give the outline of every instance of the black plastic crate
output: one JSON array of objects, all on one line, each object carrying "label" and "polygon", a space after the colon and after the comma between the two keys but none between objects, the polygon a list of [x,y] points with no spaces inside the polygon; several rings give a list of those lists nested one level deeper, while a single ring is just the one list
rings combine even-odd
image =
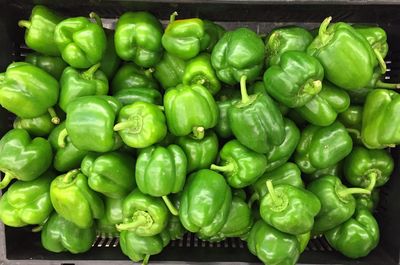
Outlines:
[{"label": "black plastic crate", "polygon": [[[400,1],[345,0],[323,1],[308,0],[286,1],[251,0],[246,1],[234,0],[174,0],[166,1],[95,0],[85,1],[71,0],[67,1],[57,0],[25,0],[5,1],[0,0],[0,70],[4,71],[9,63],[20,60],[29,52],[23,41],[24,30],[17,27],[17,20],[28,18],[31,10],[35,4],[43,4],[67,16],[87,15],[93,10],[101,16],[106,27],[113,28],[118,17],[126,11],[148,10],[166,23],[172,11],[178,11],[178,18],[199,17],[216,21],[228,29],[243,26],[251,28],[261,34],[268,33],[271,29],[279,26],[295,24],[311,28],[316,28],[325,17],[332,16],[334,21],[342,21],[367,24],[377,24],[387,31],[390,51],[387,57],[388,71],[386,77],[390,82],[400,82]],[[400,258],[400,187],[399,148],[391,151],[395,159],[396,169],[391,179],[381,191],[380,202],[376,215],[380,226],[381,238],[379,246],[366,257],[358,260],[347,259],[330,247],[323,237],[312,239],[299,260],[299,264],[400,264]],[[29,228],[6,228],[0,223],[0,265],[13,264],[62,264],[66,265],[81,264],[133,264],[120,252],[118,239],[99,234],[90,251],[79,255],[50,253],[41,247],[40,233],[33,234]],[[259,260],[247,250],[246,243],[236,238],[231,238],[219,243],[212,243],[199,240],[192,234],[188,234],[181,240],[172,241],[162,253],[151,257],[151,263],[166,264],[259,264]],[[11,128],[14,117],[4,109],[0,108],[0,136]]]}]

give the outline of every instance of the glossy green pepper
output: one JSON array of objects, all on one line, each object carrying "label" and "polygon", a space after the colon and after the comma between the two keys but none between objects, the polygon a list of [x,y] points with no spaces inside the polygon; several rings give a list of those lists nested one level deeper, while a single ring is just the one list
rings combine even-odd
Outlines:
[{"label": "glossy green pepper", "polygon": [[375,53],[366,39],[351,26],[345,22],[340,22],[330,25],[332,17],[328,17],[320,24],[318,35],[309,46],[306,52],[317,58],[323,66],[325,70],[325,77],[334,84],[344,89],[353,90],[359,89],[365,87],[369,82],[372,77],[374,70],[378,63]]},{"label": "glossy green pepper", "polygon": [[210,54],[204,53],[199,55],[187,62],[185,70],[182,79],[182,83],[185,85],[199,84],[207,88],[212,95],[216,94],[220,90],[221,86],[220,81],[219,81],[211,64],[211,59]]},{"label": "glossy green pepper", "polygon": [[63,61],[61,57],[45,55],[38,53],[29,53],[25,58],[25,62],[29,63],[38,67],[42,69],[51,75],[57,80],[59,80],[63,71],[68,65]]},{"label": "glossy green pepper", "polygon": [[[273,146],[281,145],[285,138],[285,132],[284,123],[282,115],[274,101],[265,93],[260,92],[249,96],[246,89],[246,77],[243,77],[241,81],[241,91],[242,99],[228,109],[229,124],[235,137],[239,140],[240,143],[256,152],[263,153],[268,153]],[[255,85],[259,85],[262,86],[262,82]]]},{"label": "glossy green pepper", "polygon": [[390,153],[385,150],[370,150],[361,146],[354,148],[344,161],[344,175],[348,183],[354,186],[365,188],[371,190],[377,187],[383,186],[389,179],[394,169],[394,161]]},{"label": "glossy green pepper", "polygon": [[161,58],[163,50],[161,43],[161,39],[163,32],[161,23],[151,14],[147,12],[125,12],[119,19],[116,25],[115,34],[115,46],[118,56],[125,61],[132,61],[136,64],[143,67],[150,67],[156,65]]},{"label": "glossy green pepper", "polygon": [[167,133],[167,128],[164,114],[158,106],[145,102],[136,102],[126,106],[124,106],[121,110],[118,116],[118,122],[114,127],[114,131],[118,132],[125,144],[134,148],[144,148],[156,143],[164,139]]},{"label": "glossy green pepper", "polygon": [[0,171],[5,174],[0,184],[0,189],[4,188],[14,179],[25,181],[30,181],[34,180],[44,173],[49,167],[52,161],[52,151],[50,143],[46,139],[39,137],[32,139],[31,138],[26,130],[22,129],[12,129],[3,136],[0,141]]},{"label": "glossy green pepper", "polygon": [[398,128],[398,124],[400,124],[399,115],[397,115],[399,107],[397,105],[400,100],[399,94],[393,91],[382,89],[375,89],[368,94],[364,107],[362,122],[361,136],[363,144],[370,149],[382,149],[388,147],[393,147],[400,142],[400,131]]},{"label": "glossy green pepper", "polygon": [[315,219],[313,231],[314,234],[319,234],[329,230],[341,224],[349,219],[354,213],[356,205],[355,199],[352,194],[370,194],[370,191],[362,188],[348,188],[342,184],[341,180],[338,177],[326,175],[315,180],[308,184],[307,189],[313,193],[319,198],[321,205],[321,210]]},{"label": "glossy green pepper", "polygon": [[218,106],[219,110],[219,117],[218,122],[215,128],[216,133],[217,133],[220,138],[228,138],[232,136],[232,131],[229,123],[228,112],[229,108],[233,105],[240,101],[239,97],[237,98],[234,96],[230,96],[228,97],[224,95],[220,97],[219,97],[217,101],[216,102]]},{"label": "glossy green pepper", "polygon": [[146,194],[156,197],[162,197],[162,198],[170,211],[173,215],[178,215],[178,211],[170,201],[167,195],[171,193],[179,193],[183,188],[186,180],[187,164],[187,158],[182,148],[177,145],[173,144],[166,147],[158,146],[151,146],[142,150],[137,158],[136,169],[136,182],[140,191]]},{"label": "glossy green pepper", "polygon": [[313,39],[313,37],[310,32],[306,29],[301,27],[295,26],[288,26],[274,29],[270,32],[265,40],[266,58],[266,66],[275,65],[279,65],[282,54],[287,51],[306,51],[306,49]]},{"label": "glossy green pepper", "polygon": [[152,70],[149,69],[145,70],[139,67],[132,63],[125,63],[119,68],[114,77],[111,84],[112,95],[122,90],[130,89],[135,88],[145,88],[158,90],[158,85],[156,81],[152,75]]},{"label": "glossy green pepper", "polygon": [[350,98],[346,91],[326,82],[324,82],[322,86],[321,92],[317,95],[310,101],[303,106],[296,109],[302,117],[310,123],[317,126],[328,126],[333,123],[336,119],[339,113],[346,111],[350,104]]},{"label": "glossy green pepper", "polygon": [[260,220],[255,223],[250,232],[247,242],[248,248],[252,254],[257,256],[264,264],[269,264],[292,265],[296,264],[301,252],[300,240],[294,235],[287,234],[280,231],[267,224],[264,221]]},{"label": "glossy green pepper", "polygon": [[150,88],[127,88],[129,89],[124,89],[117,92],[113,94],[113,97],[117,99],[123,106],[129,105],[136,102],[144,102],[151,103],[157,105],[162,105],[162,96],[161,94],[158,90]]},{"label": "glossy green pepper", "polygon": [[179,136],[184,136],[193,133],[194,137],[198,139],[203,139],[205,130],[216,126],[218,119],[218,107],[211,93],[204,86],[195,84],[196,85],[179,85],[175,88],[172,88],[167,91],[164,96],[164,109],[166,116],[169,131],[174,135]]},{"label": "glossy green pepper", "polygon": [[75,168],[79,168],[81,162],[88,152],[86,151],[82,151],[76,148],[72,143],[69,136],[65,137],[63,142],[59,142],[58,140],[62,132],[65,132],[65,122],[63,122],[54,129],[49,135],[48,139],[55,153],[53,160],[53,165],[56,170],[60,172],[66,172]]},{"label": "glossy green pepper", "polygon": [[238,28],[233,31],[226,32],[223,36],[217,43],[214,48],[211,55],[211,62],[219,79],[223,82],[232,85],[240,82],[243,75],[246,76],[249,81],[255,80],[260,74],[264,64],[265,52],[263,41],[261,39],[255,32],[247,28]]},{"label": "glossy green pepper", "polygon": [[111,198],[119,199],[124,197],[130,193],[136,186],[135,179],[135,160],[129,155],[116,151],[103,154],[95,154],[91,153],[85,156],[81,164],[81,170],[84,175],[88,177],[88,184],[91,189]]},{"label": "glossy green pepper", "polygon": [[43,228],[41,234],[41,242],[44,248],[49,251],[58,253],[67,251],[75,254],[87,252],[91,249],[92,245],[95,240],[96,236],[95,230],[93,226],[86,228],[81,228],[54,212],[53,214],[46,223]]},{"label": "glossy green pepper", "polygon": [[309,174],[314,172],[318,169],[321,169],[329,167],[337,163],[347,156],[352,151],[352,140],[346,129],[340,122],[337,121],[327,127],[321,127],[313,125],[310,125],[303,130],[295,155],[295,159],[296,163],[302,171],[304,173]]},{"label": "glossy green pepper", "polygon": [[57,56],[61,54],[55,44],[54,38],[54,34],[56,26],[63,18],[50,9],[44,6],[40,5],[36,5],[33,9],[30,17],[30,21],[22,20],[18,22],[18,26],[27,28],[25,34],[25,42],[29,48],[46,55]]},{"label": "glossy green pepper", "polygon": [[354,216],[342,224],[324,233],[326,239],[331,246],[347,257],[354,259],[367,256],[378,244],[380,235],[378,223],[370,212],[365,209],[360,209],[355,212]]},{"label": "glossy green pepper", "polygon": [[204,50],[209,53],[211,53],[216,44],[219,40],[224,35],[225,31],[225,29],[220,25],[208,20],[203,20],[205,35],[203,39],[203,42],[208,44]]},{"label": "glossy green pepper", "polygon": [[366,194],[355,194],[354,196],[356,200],[356,209],[359,209],[364,208],[371,212],[375,212],[379,202],[379,189],[376,189],[372,190],[370,195]]},{"label": "glossy green pepper", "polygon": [[206,238],[216,235],[223,227],[228,217],[232,199],[231,189],[226,182],[223,176],[213,171],[207,169],[203,169],[190,175],[181,196],[179,211],[179,217],[184,227],[189,231],[194,233],[198,233],[199,237]]},{"label": "glossy green pepper", "polygon": [[361,141],[362,115],[363,115],[363,107],[361,106],[355,105],[351,105],[347,110],[339,114],[337,118],[346,128],[353,140],[353,143],[359,144],[363,143]]},{"label": "glossy green pepper", "polygon": [[333,165],[326,168],[320,169],[318,169],[314,172],[310,174],[304,174],[302,177],[308,182],[310,182],[316,179],[326,175],[331,175],[335,176],[339,178],[342,178],[343,173],[343,160]]},{"label": "glossy green pepper", "polygon": [[264,173],[267,165],[267,161],[266,156],[251,150],[244,146],[237,140],[232,140],[224,144],[219,154],[220,158],[220,163],[223,164],[219,166],[214,164],[211,165],[210,169],[221,172],[227,179],[229,185],[234,188],[243,188],[252,184]]},{"label": "glossy green pepper", "polygon": [[88,68],[101,61],[106,49],[107,45],[106,35],[103,28],[97,24],[84,17],[72,17],[64,20],[57,24],[54,34],[54,41],[59,50],[64,61],[74,68]]},{"label": "glossy green pepper", "polygon": [[65,174],[59,176],[52,181],[50,188],[50,195],[51,201],[56,212],[79,227],[82,228],[88,228],[92,226],[94,222],[94,219],[101,219],[104,215],[104,204],[102,198],[88,186],[88,180],[86,176],[81,173],[78,169],[74,169]]},{"label": "glossy green pepper", "polygon": [[133,232],[129,231],[122,231],[120,235],[120,246],[123,253],[129,257],[132,261],[137,262],[142,261],[142,265],[147,265],[151,255],[155,255],[160,253],[163,249],[170,241],[170,237],[168,231],[164,230],[159,234],[151,236],[142,236],[138,235]]},{"label": "glossy green pepper", "polygon": [[177,85],[182,83],[184,73],[186,65],[185,61],[169,53],[165,52],[160,62],[155,66],[154,71],[154,76],[160,83],[162,88],[166,89],[177,86]]},{"label": "glossy green pepper", "polygon": [[203,139],[196,139],[191,135],[178,137],[176,143],[182,148],[186,155],[187,159],[187,173],[202,169],[209,168],[216,159],[218,154],[219,148],[219,143],[218,139],[216,135],[213,131],[206,131]]},{"label": "glossy green pepper", "polygon": [[115,225],[123,222],[123,212],[122,214],[123,200],[125,198],[115,199],[108,197],[104,197],[105,213],[103,218],[99,219],[97,223],[97,227],[96,227],[98,234],[99,232],[103,238],[107,236],[111,237],[115,237],[119,235],[119,233]]},{"label": "glossy green pepper", "polygon": [[298,235],[306,233],[312,230],[314,223],[314,219],[321,209],[321,204],[319,201],[318,197],[311,192],[301,188],[286,184],[273,185],[272,180],[267,180],[266,185],[269,192],[260,200],[260,214],[262,218],[266,223],[283,232],[295,235]]},{"label": "glossy green pepper", "polygon": [[67,67],[62,74],[60,81],[60,90],[59,105],[62,110],[66,112],[69,103],[80,97],[96,95],[107,95],[109,89],[108,85],[108,81],[106,75],[100,70],[98,70],[101,64],[95,64],[87,70],[81,72],[71,67]]},{"label": "glossy green pepper", "polygon": [[83,151],[106,152],[113,150],[121,146],[121,141],[118,135],[113,129],[117,114],[121,108],[121,104],[117,100],[110,96],[86,96],[84,97],[80,97],[68,104],[66,123],[66,128],[59,136],[59,145],[64,148],[65,144],[65,137],[68,136],[75,147]]},{"label": "glossy green pepper", "polygon": [[267,91],[272,97],[286,106],[291,108],[303,106],[315,97],[320,91],[322,87],[322,80],[324,76],[324,69],[317,59],[304,52],[298,51],[287,51],[281,55],[279,65],[274,65],[269,67],[264,74],[263,78],[265,87]]},{"label": "glossy green pepper", "polygon": [[24,129],[31,135],[36,136],[48,136],[55,127],[55,125],[56,124],[52,123],[52,118],[50,114],[46,113],[44,114],[34,118],[22,118],[18,117],[14,120],[13,124],[13,128]]},{"label": "glossy green pepper", "polygon": [[124,220],[121,224],[116,225],[118,231],[131,231],[140,236],[147,237],[156,235],[162,232],[166,227],[168,222],[169,212],[163,200],[160,198],[150,196],[143,193],[137,188],[124,199],[122,208]]},{"label": "glossy green pepper", "polygon": [[53,208],[50,198],[49,190],[52,179],[55,176],[53,172],[48,171],[38,178],[32,181],[25,182],[21,181],[18,181],[11,185],[5,193],[0,197],[0,219],[5,225],[15,227],[22,227],[28,225],[43,224],[52,212]]},{"label": "glossy green pepper", "polygon": [[31,64],[23,62],[15,62],[8,65],[6,72],[0,74],[0,103],[4,108],[22,118],[34,118],[49,112],[54,118],[53,123],[58,124],[59,120],[56,116],[52,108],[57,102],[59,94],[59,88],[58,81],[45,71]]}]

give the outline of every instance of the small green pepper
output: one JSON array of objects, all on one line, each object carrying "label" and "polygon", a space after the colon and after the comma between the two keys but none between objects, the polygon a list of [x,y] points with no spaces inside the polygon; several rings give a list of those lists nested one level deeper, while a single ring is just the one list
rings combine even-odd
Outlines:
[{"label": "small green pepper", "polygon": [[51,75],[57,80],[59,80],[63,71],[68,65],[63,61],[61,57],[44,55],[39,53],[30,53],[25,57],[25,61],[42,69]]},{"label": "small green pepper", "polygon": [[122,90],[130,89],[135,88],[140,88],[144,89],[145,88],[158,90],[158,85],[156,81],[152,75],[152,69],[145,70],[137,66],[133,63],[125,63],[119,68],[114,77],[111,83],[111,87],[112,95]]},{"label": "small green pepper", "polygon": [[53,129],[54,129],[55,125],[52,121],[52,117],[48,112],[44,114],[34,118],[22,118],[18,117],[14,120],[13,124],[13,128],[24,129],[31,135],[36,136],[46,136],[50,134]]},{"label": "small green pepper", "polygon": [[346,128],[352,138],[354,143],[359,144],[361,144],[361,136],[362,122],[363,108],[362,106],[352,105],[345,111],[339,114],[337,118]]},{"label": "small green pepper", "polygon": [[116,199],[106,197],[104,198],[105,212],[103,218],[99,219],[97,223],[96,229],[99,234],[103,237],[115,237],[119,236],[119,232],[116,228],[116,224],[122,223],[123,221],[122,207],[124,198]]},{"label": "small green pepper", "polygon": [[[216,102],[218,106],[219,110],[219,117],[218,122],[215,128],[216,133],[217,133],[220,138],[228,138],[232,136],[232,132],[231,127],[229,123],[228,111],[230,107],[240,101],[240,95],[236,99],[236,95],[232,95],[227,96],[223,94],[225,90],[222,90],[222,96],[219,96],[217,101]],[[227,91],[226,93],[232,92],[232,94],[234,94],[235,89],[232,91]]]},{"label": "small green pepper", "polygon": [[165,52],[160,62],[155,66],[154,71],[154,76],[165,90],[169,88],[174,87],[182,83],[184,73],[186,65],[185,61],[169,53]]}]

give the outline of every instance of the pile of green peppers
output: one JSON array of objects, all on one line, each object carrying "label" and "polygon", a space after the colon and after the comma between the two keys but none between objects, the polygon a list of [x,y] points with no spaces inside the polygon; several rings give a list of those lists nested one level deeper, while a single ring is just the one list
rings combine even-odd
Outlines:
[{"label": "pile of green peppers", "polygon": [[225,29],[214,22],[198,18],[180,19],[173,13],[165,30],[156,17],[147,12],[127,12],[118,19],[114,30],[103,28],[101,17],[94,13],[84,17],[66,18],[43,6],[34,6],[30,19],[20,21],[18,25],[25,28],[25,43],[33,51],[24,61],[12,62],[0,77],[0,105],[16,116],[13,126],[0,140],[0,165],[1,177],[0,220],[10,227],[31,227],[33,232],[40,232],[43,247],[52,252],[82,253],[89,250],[97,235],[119,237],[122,252],[133,261],[147,264],[151,255],[159,254],[172,240],[181,239],[185,233],[195,233],[199,239],[215,242],[236,236],[247,242],[248,250],[266,264],[295,264],[311,238],[323,235],[332,247],[349,258],[360,258],[368,255],[379,243],[379,228],[374,216],[379,197],[379,188],[388,182],[394,168],[394,162],[389,149],[400,143],[400,95],[392,89],[400,86],[381,81],[386,69],[385,60],[388,50],[385,30],[376,26],[351,25],[326,18],[314,33],[302,27],[290,26],[274,29],[263,38],[248,28]]}]

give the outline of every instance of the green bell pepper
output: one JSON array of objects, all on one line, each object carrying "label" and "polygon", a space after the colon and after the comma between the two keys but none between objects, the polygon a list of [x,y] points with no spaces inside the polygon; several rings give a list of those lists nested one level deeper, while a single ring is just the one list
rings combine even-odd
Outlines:
[{"label": "green bell pepper", "polygon": [[128,231],[133,231],[136,235],[145,237],[154,236],[162,232],[167,226],[169,216],[169,212],[163,200],[160,198],[150,196],[143,193],[136,187],[124,200],[122,209],[124,218],[122,223],[116,225],[119,232]]},{"label": "green bell pepper", "polygon": [[110,152],[103,154],[95,154],[91,153],[85,156],[81,164],[81,170],[84,175],[88,177],[88,184],[91,189],[111,198],[118,199],[122,198],[129,194],[136,186],[135,179],[135,160],[129,155],[118,152]]},{"label": "green bell pepper", "polygon": [[171,202],[168,197],[168,194],[180,192],[183,188],[186,180],[187,164],[187,158],[182,148],[177,145],[173,144],[166,147],[160,146],[151,146],[146,148],[141,151],[137,159],[135,176],[138,187],[141,192],[156,197],[162,197],[162,198],[170,211],[173,215],[178,215],[178,211]]},{"label": "green bell pepper", "polygon": [[218,117],[218,107],[211,93],[204,86],[195,84],[196,85],[178,85],[177,87],[167,90],[164,96],[164,109],[166,116],[169,131],[174,135],[179,136],[184,136],[193,133],[194,138],[201,139],[204,137],[204,131],[217,125]]},{"label": "green bell pepper", "polygon": [[322,85],[322,80],[324,76],[324,69],[317,59],[304,52],[298,51],[287,51],[280,56],[280,61],[279,65],[272,65],[266,70],[263,77],[264,85],[267,91],[272,97],[286,106],[291,108],[303,106],[311,100],[321,91]]},{"label": "green bell pepper", "polygon": [[186,155],[187,159],[187,172],[189,173],[197,170],[209,168],[216,159],[218,154],[219,148],[219,142],[217,137],[214,132],[209,130],[210,131],[205,132],[204,138],[199,140],[195,138],[191,135],[178,137],[176,143],[182,148]]},{"label": "green bell pepper", "polygon": [[69,171],[68,173],[59,176],[52,181],[50,188],[50,195],[51,201],[56,212],[63,217],[73,223],[80,228],[89,228],[94,224],[93,219],[101,219],[104,215],[104,204],[100,196],[88,186],[88,178],[77,169]]},{"label": "green bell pepper", "polygon": [[349,155],[344,159],[344,175],[348,183],[354,186],[368,189],[372,191],[374,188],[383,186],[389,179],[394,169],[394,161],[390,153],[385,150],[372,150],[362,147],[355,147]]},{"label": "green bell pepper", "polygon": [[337,163],[347,156],[351,152],[353,145],[352,140],[345,127],[339,122],[337,121],[327,127],[321,127],[313,125],[310,125],[303,130],[295,155],[295,161],[303,173],[309,174],[314,172],[318,169],[322,169],[327,168]]},{"label": "green bell pepper", "polygon": [[362,188],[348,188],[344,186],[339,178],[335,176],[326,175],[315,180],[308,184],[307,189],[313,193],[319,198],[321,205],[321,209],[315,219],[313,231],[314,234],[319,234],[327,231],[341,224],[349,219],[354,213],[356,205],[355,199],[352,194],[370,194],[370,191]]},{"label": "green bell pepper", "polygon": [[354,196],[356,200],[356,209],[359,209],[364,208],[371,212],[374,212],[376,209],[378,205],[379,201],[379,189],[376,189],[372,190],[370,195],[366,194],[355,194]]},{"label": "green bell pepper", "polygon": [[340,121],[346,128],[353,140],[353,143],[359,144],[363,143],[361,141],[362,115],[363,115],[363,106],[351,105],[347,110],[341,113],[337,116],[338,121]]},{"label": "green bell pepper", "polygon": [[[183,226],[179,218],[179,216],[171,215],[168,222],[166,229],[170,235],[170,239],[173,240],[182,239],[184,235],[187,231]],[[176,194],[173,194],[171,200],[175,208],[179,211],[180,203],[180,193]]]},{"label": "green bell pepper", "polygon": [[40,5],[36,5],[32,10],[29,22],[28,20],[20,20],[17,26],[26,28],[25,35],[25,42],[29,48],[46,55],[55,56],[59,56],[60,52],[55,44],[54,38],[54,34],[56,26],[63,18],[57,14],[52,10],[44,6]]},{"label": "green bell pepper", "polygon": [[160,92],[158,90],[150,88],[127,88],[129,89],[124,89],[117,92],[113,94],[114,99],[115,98],[124,106],[132,104],[136,102],[144,102],[151,103],[157,105],[162,105],[162,96]]},{"label": "green bell pepper", "polygon": [[95,64],[87,70],[81,72],[71,67],[67,67],[64,71],[61,77],[60,82],[60,90],[59,105],[62,110],[66,112],[69,103],[80,97],[96,95],[107,95],[109,89],[108,85],[108,81],[106,75],[100,70],[98,70],[101,64]]},{"label": "green bell pepper", "polygon": [[260,214],[263,220],[268,224],[281,231],[289,234],[298,235],[306,233],[311,231],[314,224],[314,220],[321,208],[321,204],[317,196],[311,192],[301,188],[286,184],[274,185],[270,179],[266,181],[268,192],[260,201]]},{"label": "green bell pepper", "polygon": [[219,118],[216,126],[215,129],[216,132],[220,138],[228,138],[232,136],[232,132],[231,127],[229,123],[228,111],[231,106],[239,102],[240,100],[240,93],[237,98],[236,95],[231,95],[237,90],[230,90],[226,89],[226,93],[230,93],[230,95],[225,95],[223,89],[222,92],[223,92],[221,96],[219,96],[217,101],[216,102],[219,109]]},{"label": "green bell pepper", "polygon": [[221,166],[213,164],[211,165],[210,169],[221,172],[227,179],[229,185],[234,188],[243,188],[252,184],[264,173],[267,166],[267,160],[266,156],[251,150],[244,146],[237,140],[232,140],[224,144],[219,154]]},{"label": "green bell pepper", "polygon": [[265,50],[263,40],[254,32],[247,28],[238,28],[233,31],[227,31],[217,43],[211,53],[211,62],[220,81],[231,85],[241,82],[242,76],[246,76],[249,81],[255,80],[260,74],[263,68],[265,55]]},{"label": "green bell pepper", "polygon": [[378,223],[370,212],[365,209],[360,209],[355,212],[354,216],[342,224],[328,231],[324,234],[329,244],[335,249],[347,257],[354,259],[367,256],[378,244],[380,235]]},{"label": "green bell pepper", "polygon": [[[273,146],[281,145],[285,138],[285,132],[284,123],[282,115],[274,101],[265,93],[260,92],[249,96],[246,89],[246,77],[244,76],[241,81],[241,91],[242,99],[228,109],[228,116],[230,125],[233,133],[240,143],[256,152],[263,153],[268,153]],[[262,86],[262,83],[255,84]]]},{"label": "green bell pepper", "polygon": [[276,28],[271,31],[268,35],[265,40],[266,60],[266,66],[279,65],[281,57],[281,55],[287,51],[300,51],[304,52],[309,45],[312,41],[313,37],[310,32],[306,29],[301,27],[295,26],[288,26],[286,27]]},{"label": "green bell pepper", "polygon": [[225,29],[221,26],[220,25],[208,20],[203,20],[205,35],[203,39],[203,43],[207,43],[207,45],[204,49],[206,52],[211,53],[217,42],[221,39],[225,32]]},{"label": "green bell pepper", "polygon": [[139,67],[132,63],[125,63],[119,68],[114,77],[111,83],[111,89],[113,95],[118,92],[122,90],[130,89],[134,88],[149,89],[153,89],[158,90],[158,85],[156,81],[152,75],[152,70],[149,69],[145,70]]},{"label": "green bell pepper", "polygon": [[41,242],[44,248],[49,251],[58,253],[67,251],[75,254],[87,252],[91,249],[92,245],[96,238],[96,234],[94,226],[86,228],[81,228],[56,213],[54,213],[45,224],[41,233]]},{"label": "green bell pepper", "polygon": [[216,235],[223,227],[228,217],[232,199],[231,189],[226,182],[223,176],[213,171],[207,169],[203,169],[190,175],[188,179],[181,196],[179,215],[182,224],[189,232],[197,233],[200,238],[207,238]]},{"label": "green bell pepper", "polygon": [[155,65],[160,61],[163,51],[161,43],[161,39],[163,32],[162,26],[158,19],[148,12],[125,12],[119,19],[116,25],[115,34],[115,46],[116,52],[120,58],[126,61],[132,61],[136,64],[143,67],[150,67]]},{"label": "green bell pepper", "polygon": [[50,114],[48,113],[44,114],[34,118],[22,118],[18,117],[14,120],[13,124],[13,128],[24,129],[31,135],[36,136],[46,136],[50,134],[51,132],[55,127],[54,123],[52,123],[52,118]]},{"label": "green bell pepper", "polygon": [[347,91],[351,99],[351,104],[354,104],[363,105],[368,95],[368,94],[374,89],[365,87],[366,88],[363,88],[355,90]]},{"label": "green bell pepper", "polygon": [[59,50],[64,61],[74,68],[88,68],[100,62],[105,52],[107,45],[106,35],[103,28],[97,24],[84,17],[72,17],[64,20],[57,24],[54,33],[54,41]]},{"label": "green bell pepper", "polygon": [[317,95],[310,101],[303,106],[296,109],[302,117],[310,123],[317,126],[328,126],[333,123],[336,119],[339,113],[346,111],[350,105],[350,98],[346,91],[326,82],[324,82],[322,86],[321,92]]},{"label": "green bell pepper", "polygon": [[105,213],[103,218],[99,219],[97,223],[96,229],[98,233],[100,233],[102,237],[114,237],[119,236],[119,232],[116,228],[116,224],[123,223],[123,215],[122,211],[123,203],[123,198],[118,199],[114,199],[109,197],[104,197]]},{"label": "green bell pepper", "polygon": [[0,171],[6,174],[0,182],[0,189],[4,188],[14,179],[25,181],[30,181],[34,180],[44,173],[50,166],[52,161],[52,151],[50,143],[46,139],[39,137],[32,139],[31,138],[26,130],[22,129],[12,129],[3,136],[0,141]]},{"label": "green bell pepper", "polygon": [[64,70],[68,65],[63,61],[61,57],[60,57],[45,55],[38,53],[29,53],[25,58],[25,62],[29,63],[38,67],[42,69],[52,76],[57,80],[59,80]]},{"label": "green bell pepper", "polygon": [[310,182],[316,179],[326,175],[331,175],[335,176],[339,178],[342,178],[343,172],[343,160],[339,162],[338,163],[326,168],[320,169],[318,169],[314,172],[310,174],[306,174],[302,176],[307,182]]},{"label": "green bell pepper", "polygon": [[118,122],[114,127],[114,131],[117,131],[124,142],[127,145],[134,148],[144,148],[156,143],[164,139],[167,133],[167,128],[164,114],[158,106],[145,102],[137,102],[123,107],[118,116]]},{"label": "green bell pepper", "polygon": [[51,213],[53,209],[50,198],[49,190],[52,179],[55,176],[53,172],[49,171],[38,178],[34,180],[25,182],[21,181],[18,181],[11,185],[5,193],[0,197],[0,219],[5,225],[15,227],[22,227],[28,225],[33,225],[37,224],[40,225],[44,223]]},{"label": "green bell pepper", "polygon": [[182,83],[184,73],[186,65],[185,61],[169,53],[165,52],[161,60],[154,68],[154,76],[160,83],[162,88],[166,89],[177,86],[177,85]]}]

